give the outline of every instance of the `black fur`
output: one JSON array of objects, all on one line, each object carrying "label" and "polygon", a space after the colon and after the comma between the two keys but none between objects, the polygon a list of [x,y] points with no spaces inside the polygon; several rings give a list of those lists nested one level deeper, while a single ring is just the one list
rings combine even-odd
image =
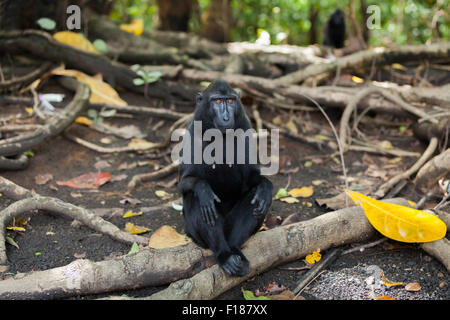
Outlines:
[{"label": "black fur", "polygon": [[[255,164],[236,164],[236,160],[231,166],[225,163],[226,148],[224,147],[224,154],[223,164],[217,164],[209,165],[203,162],[199,164],[188,164],[182,163],[180,167],[178,187],[183,196],[183,214],[186,224],[186,233],[201,247],[211,249],[222,269],[229,275],[242,276],[248,273],[250,263],[240,250],[241,245],[260,228],[271,203],[273,186],[269,180],[261,175],[259,167]],[[244,131],[252,127],[240,102],[238,94],[224,81],[216,80],[203,93],[199,93],[193,121],[201,121],[203,132],[210,128],[217,128],[215,123],[221,115],[214,111],[213,102],[209,98],[218,96],[236,98],[235,103],[231,104],[228,116],[233,116],[233,129],[242,128]],[[187,128],[191,135],[190,143],[193,147],[193,122]],[[209,143],[203,142],[202,152]],[[246,160],[249,156],[247,145],[246,146]]]},{"label": "black fur", "polygon": [[332,15],[330,16],[325,25],[324,32],[324,45],[326,45],[335,48],[343,48],[344,46],[346,29],[344,13],[340,9],[336,9]]}]

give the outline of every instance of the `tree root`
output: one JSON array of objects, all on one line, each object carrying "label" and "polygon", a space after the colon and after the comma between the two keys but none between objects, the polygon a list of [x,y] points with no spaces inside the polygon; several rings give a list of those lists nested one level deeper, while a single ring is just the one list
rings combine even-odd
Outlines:
[{"label": "tree root", "polygon": [[[144,237],[132,235],[119,229],[113,224],[92,213],[88,210],[62,201],[56,198],[42,196],[34,194],[30,197],[23,198],[15,202],[0,212],[0,263],[4,263],[7,261],[5,240],[5,232],[6,224],[13,218],[23,213],[35,210],[44,210],[58,213],[81,222],[87,226],[95,230],[106,234],[119,241],[127,243],[131,243],[135,242],[144,245],[148,244],[148,239]],[[25,194],[30,195],[30,192],[25,192],[24,188],[17,186],[12,182],[0,176],[0,190],[6,194],[11,194],[22,197]]]},{"label": "tree root", "polygon": [[179,163],[180,162],[176,161],[169,165],[157,171],[148,173],[140,174],[133,176],[129,183],[128,184],[127,193],[130,194],[137,184],[147,181],[164,177],[173,173],[177,171],[178,169]]},{"label": "tree root", "polygon": [[368,68],[372,66],[380,66],[390,64],[395,62],[400,63],[408,61],[419,61],[423,59],[448,59],[450,52],[450,43],[445,42],[428,45],[415,45],[403,46],[393,49],[378,48],[371,50],[364,50],[341,58],[334,62],[319,64],[312,64],[303,69],[279,78],[275,80],[277,85],[289,85],[301,82],[309,78],[322,74],[333,74],[338,68],[342,71],[360,71],[364,68]]},{"label": "tree root", "polygon": [[[90,90],[88,86],[79,82],[78,85],[77,90],[73,100],[59,113],[56,114],[46,122],[46,124],[30,133],[26,133],[15,137],[3,140],[0,140],[0,156],[7,156],[16,155],[29,150],[41,144],[58,135],[66,129],[76,118],[83,110],[90,96]],[[7,169],[2,167],[0,161],[0,169]]]}]

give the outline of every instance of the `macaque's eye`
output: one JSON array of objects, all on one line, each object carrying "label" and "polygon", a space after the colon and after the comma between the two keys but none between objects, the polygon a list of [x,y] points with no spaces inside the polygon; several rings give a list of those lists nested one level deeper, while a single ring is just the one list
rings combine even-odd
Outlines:
[{"label": "macaque's eye", "polygon": [[228,103],[230,104],[234,101],[232,99],[228,99],[227,102]]},{"label": "macaque's eye", "polygon": [[216,102],[217,104],[221,104],[222,102],[222,100],[221,99],[217,99]]}]

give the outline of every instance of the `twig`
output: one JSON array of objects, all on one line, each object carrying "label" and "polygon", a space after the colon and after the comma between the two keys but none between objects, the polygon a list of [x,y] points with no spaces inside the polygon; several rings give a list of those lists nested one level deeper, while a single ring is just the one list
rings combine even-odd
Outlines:
[{"label": "twig", "polygon": [[117,153],[122,152],[143,151],[147,151],[166,146],[163,143],[149,143],[149,145],[141,146],[136,146],[110,147],[106,147],[100,146],[80,138],[72,135],[66,132],[65,131],[64,136],[70,140],[79,144],[89,149],[102,153]]},{"label": "twig", "polygon": [[342,255],[348,254],[356,251],[362,251],[363,249],[372,247],[384,242],[388,240],[388,238],[384,237],[373,242],[358,246],[347,250],[343,251],[341,255]]}]

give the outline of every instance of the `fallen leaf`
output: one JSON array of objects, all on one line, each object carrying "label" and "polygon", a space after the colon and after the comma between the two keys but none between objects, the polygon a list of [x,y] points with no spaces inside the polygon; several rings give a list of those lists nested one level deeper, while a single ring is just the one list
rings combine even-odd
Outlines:
[{"label": "fallen leaf", "polygon": [[419,210],[399,205],[382,202],[353,191],[347,190],[345,191],[353,200],[357,204],[362,206],[367,218],[374,228],[388,238],[404,242],[429,242],[439,240],[445,236],[447,229],[446,224],[437,217],[424,211]]},{"label": "fallen leaf", "polygon": [[51,71],[51,74],[56,75],[72,77],[76,78],[80,82],[84,83],[90,87],[91,91],[91,95],[89,101],[90,103],[105,104],[120,106],[125,106],[128,104],[119,97],[118,93],[107,83],[103,81],[100,77],[90,76],[84,73],[77,70],[72,70],[61,68],[56,68]]},{"label": "fallen leaf", "polygon": [[121,217],[124,218],[128,218],[137,216],[142,215],[142,211],[137,212],[133,213],[130,209],[130,211],[128,211]]},{"label": "fallen leaf", "polygon": [[37,174],[39,175],[35,176],[35,180],[36,184],[41,185],[45,184],[49,181],[53,179],[53,178],[52,174]]},{"label": "fallen leaf", "polygon": [[155,194],[158,198],[160,198],[164,200],[168,199],[172,197],[172,194],[170,194],[163,190],[157,190],[156,189]]},{"label": "fallen leaf", "polygon": [[377,296],[379,297],[375,297],[374,300],[395,300],[397,299],[387,296]]},{"label": "fallen leaf", "polygon": [[136,19],[138,20],[134,20],[131,24],[122,24],[120,25],[120,29],[130,33],[132,33],[137,36],[140,36],[142,33],[144,28],[144,24],[142,19]]},{"label": "fallen leaf", "polygon": [[285,126],[289,131],[290,132],[296,134],[298,134],[298,130],[295,124],[292,120],[291,118],[288,123],[287,122]]},{"label": "fallen leaf", "polygon": [[313,180],[312,183],[314,186],[317,186],[323,183],[325,181],[321,180]]},{"label": "fallen leaf", "polygon": [[297,188],[291,189],[288,193],[289,195],[293,197],[299,197],[306,198],[312,196],[314,192],[314,190],[312,186],[307,187]]},{"label": "fallen leaf", "polygon": [[26,229],[22,227],[11,226],[7,226],[9,227],[6,227],[6,229],[11,230],[18,231],[22,231],[22,232],[26,231]]},{"label": "fallen leaf", "polygon": [[122,204],[126,204],[128,203],[132,205],[133,206],[143,203],[139,200],[134,198],[129,197],[125,197],[118,202]]},{"label": "fallen leaf", "polygon": [[267,297],[263,295],[261,296],[256,297],[253,293],[252,291],[241,289],[243,296],[245,300],[273,300],[269,297]]},{"label": "fallen leaf", "polygon": [[385,285],[387,287],[400,286],[405,284],[402,282],[394,282],[390,280],[385,277],[383,272],[381,272],[382,281],[383,285]]},{"label": "fallen leaf", "polygon": [[352,76],[352,81],[356,83],[363,83],[364,81],[365,80],[356,76]]},{"label": "fallen leaf", "polygon": [[315,264],[315,262],[317,262],[321,260],[321,258],[320,249],[318,249],[311,254],[310,254],[305,257],[306,262],[310,264]]},{"label": "fallen leaf", "polygon": [[83,253],[74,253],[74,257],[78,259],[84,259],[86,257],[86,253],[85,252]]},{"label": "fallen leaf", "polygon": [[70,31],[60,31],[62,32],[57,32],[53,34],[53,38],[59,42],[60,42],[78,49],[82,51],[98,54],[100,54],[101,53],[97,50],[96,50],[92,43],[81,34]]},{"label": "fallen leaf", "polygon": [[156,145],[155,143],[147,141],[143,139],[138,138],[134,138],[128,143],[128,147],[136,149],[144,150],[152,148]]},{"label": "fallen leaf", "polygon": [[300,202],[297,198],[291,197],[284,197],[286,198],[281,198],[280,200],[287,203],[291,204],[295,203],[299,203]]},{"label": "fallen leaf", "polygon": [[106,172],[91,172],[71,179],[67,181],[56,181],[57,185],[67,186],[73,188],[97,188],[109,181],[111,177],[110,173]]},{"label": "fallen leaf", "polygon": [[145,227],[139,226],[137,226],[129,222],[125,224],[125,231],[131,234],[135,234],[134,235],[145,233],[151,231],[151,229]]},{"label": "fallen leaf", "polygon": [[284,188],[280,188],[277,192],[275,196],[275,199],[279,199],[279,198],[288,196],[287,190]]},{"label": "fallen leaf", "polygon": [[341,209],[346,207],[346,200],[347,196],[345,193],[341,193],[333,197],[328,198],[318,199],[315,200],[318,205],[321,206],[325,205],[327,208],[335,210]]},{"label": "fallen leaf", "polygon": [[95,168],[100,171],[101,170],[107,168],[111,166],[108,162],[104,160],[99,160],[101,161],[97,161],[94,165]]},{"label": "fallen leaf", "polygon": [[139,246],[135,241],[132,245],[132,246],[129,252],[127,253],[130,254],[140,251],[139,250]]},{"label": "fallen leaf", "polygon": [[92,120],[84,116],[82,116],[78,117],[75,121],[76,123],[81,124],[88,126],[91,126],[93,122]]},{"label": "fallen leaf", "polygon": [[411,282],[413,283],[409,283],[405,286],[405,290],[414,292],[422,290],[421,289],[421,288],[420,284],[416,282]]},{"label": "fallen leaf", "polygon": [[167,248],[172,247],[183,245],[192,241],[190,238],[185,235],[180,234],[173,228],[167,225],[163,225],[155,231],[152,235],[149,240],[149,247],[157,249]]}]

